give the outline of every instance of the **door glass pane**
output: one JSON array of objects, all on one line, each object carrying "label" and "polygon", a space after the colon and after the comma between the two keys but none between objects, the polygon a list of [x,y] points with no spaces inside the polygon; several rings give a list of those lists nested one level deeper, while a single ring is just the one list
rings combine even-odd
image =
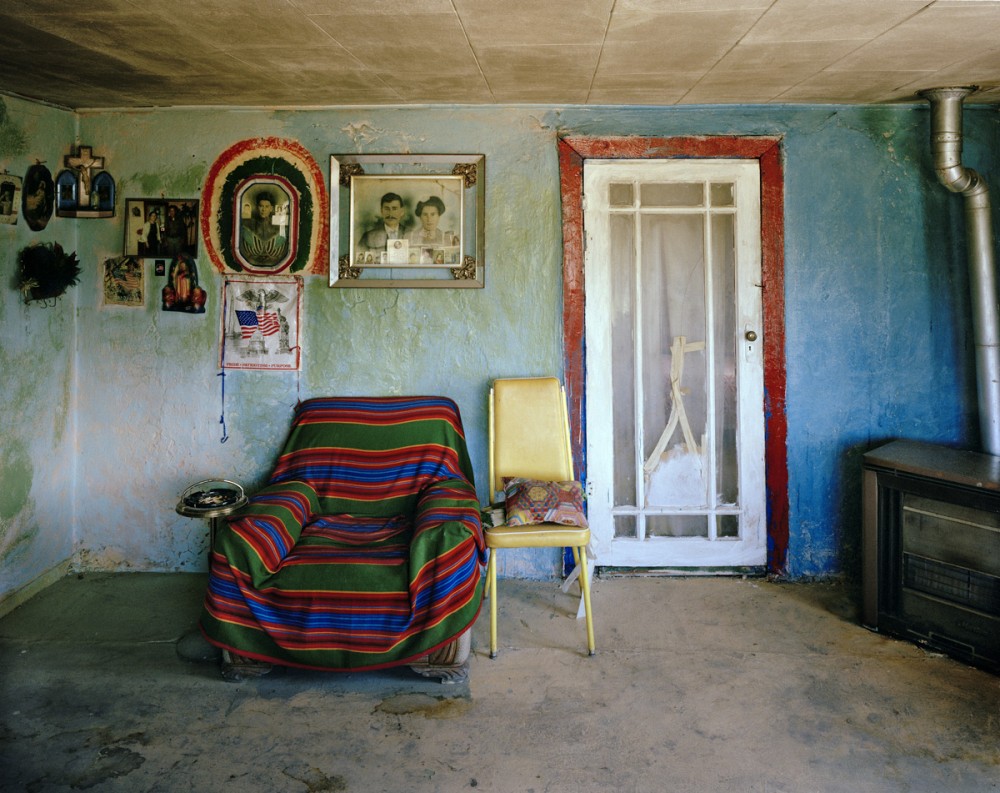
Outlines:
[{"label": "door glass pane", "polygon": [[712,206],[717,207],[730,207],[734,206],[734,185],[731,183],[714,183],[710,185],[710,198]]},{"label": "door glass pane", "polygon": [[614,517],[614,538],[637,538],[637,523],[635,515],[619,515]]},{"label": "door glass pane", "polygon": [[716,505],[736,505],[738,498],[737,431],[737,356],[742,349],[742,341],[738,341],[735,290],[735,222],[732,214],[712,214],[711,219],[712,266],[715,375],[715,407]]},{"label": "door glass pane", "polygon": [[641,431],[647,506],[708,506],[706,438],[707,396],[704,219],[700,214],[643,215],[641,229],[641,367],[643,399]]},{"label": "door glass pane", "polygon": [[708,517],[703,515],[659,515],[646,517],[646,537],[708,537]]},{"label": "door glass pane", "polygon": [[736,515],[718,515],[717,537],[722,538],[739,538],[739,517]]},{"label": "door glass pane", "polygon": [[609,185],[609,205],[612,207],[630,207],[634,204],[633,193],[633,185],[630,183],[613,183]]},{"label": "door glass pane", "polygon": [[641,207],[697,207],[704,205],[704,188],[702,183],[645,183],[640,185]]},{"label": "door glass pane", "polygon": [[614,458],[613,469],[613,506],[636,505],[635,397],[634,332],[635,303],[634,299],[635,289],[634,280],[635,266],[634,215],[613,214],[610,218],[611,244],[611,302],[612,312],[611,325]]}]

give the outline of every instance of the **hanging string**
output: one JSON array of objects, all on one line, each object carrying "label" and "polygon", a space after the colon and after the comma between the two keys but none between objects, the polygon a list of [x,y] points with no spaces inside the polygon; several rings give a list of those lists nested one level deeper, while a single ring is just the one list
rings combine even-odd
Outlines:
[{"label": "hanging string", "polygon": [[224,444],[228,439],[228,435],[225,420],[225,363],[226,329],[227,287],[227,282],[224,278],[223,285],[222,322],[222,332],[220,360],[220,371],[217,376],[221,378],[221,410],[219,423],[221,424],[222,432],[220,443]]},{"label": "hanging string", "polygon": [[301,355],[301,349],[297,346],[290,349],[295,352],[298,359],[298,366],[296,372],[296,388],[297,392],[296,407],[301,404],[301,372],[302,368]]},{"label": "hanging string", "polygon": [[221,378],[221,396],[222,408],[219,422],[222,427],[222,434],[220,442],[224,444],[228,439],[227,430],[225,420],[225,373],[224,369],[217,374]]},{"label": "hanging string", "polygon": [[[295,276],[294,280],[297,305],[296,306],[296,341],[300,341],[302,330],[301,326],[302,316],[303,284],[303,280],[301,276]],[[296,402],[295,411],[301,404],[301,390],[302,370],[303,366],[301,345],[291,346],[289,351],[295,355],[296,367]]]}]

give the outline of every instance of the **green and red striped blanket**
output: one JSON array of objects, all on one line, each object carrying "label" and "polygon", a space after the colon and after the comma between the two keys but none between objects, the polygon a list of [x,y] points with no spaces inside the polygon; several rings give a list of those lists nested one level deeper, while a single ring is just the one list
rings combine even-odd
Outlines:
[{"label": "green and red striped blanket", "polygon": [[405,664],[452,640],[474,622],[481,604],[480,578],[485,549],[473,476],[457,404],[443,397],[387,397],[379,398],[316,398],[298,405],[289,438],[267,485],[220,530],[211,553],[209,583],[200,625],[210,642],[244,655],[282,665],[330,669],[369,669]]}]

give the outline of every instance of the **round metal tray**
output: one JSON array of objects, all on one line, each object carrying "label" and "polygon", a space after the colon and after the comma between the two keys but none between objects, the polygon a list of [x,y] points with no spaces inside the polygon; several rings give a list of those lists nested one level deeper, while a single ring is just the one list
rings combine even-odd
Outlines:
[{"label": "round metal tray", "polygon": [[192,485],[183,492],[175,510],[180,514],[189,517],[212,518],[230,514],[247,503],[248,499],[242,487],[238,483],[222,479],[206,479]]}]

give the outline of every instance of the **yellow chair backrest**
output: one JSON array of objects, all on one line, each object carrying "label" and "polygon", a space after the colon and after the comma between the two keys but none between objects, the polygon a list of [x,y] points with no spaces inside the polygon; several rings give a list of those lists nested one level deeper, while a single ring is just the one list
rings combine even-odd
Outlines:
[{"label": "yellow chair backrest", "polygon": [[548,481],[568,481],[574,479],[565,393],[559,381],[552,377],[495,380],[490,395],[490,502],[495,502],[495,493],[503,491],[503,478],[515,476]]}]

